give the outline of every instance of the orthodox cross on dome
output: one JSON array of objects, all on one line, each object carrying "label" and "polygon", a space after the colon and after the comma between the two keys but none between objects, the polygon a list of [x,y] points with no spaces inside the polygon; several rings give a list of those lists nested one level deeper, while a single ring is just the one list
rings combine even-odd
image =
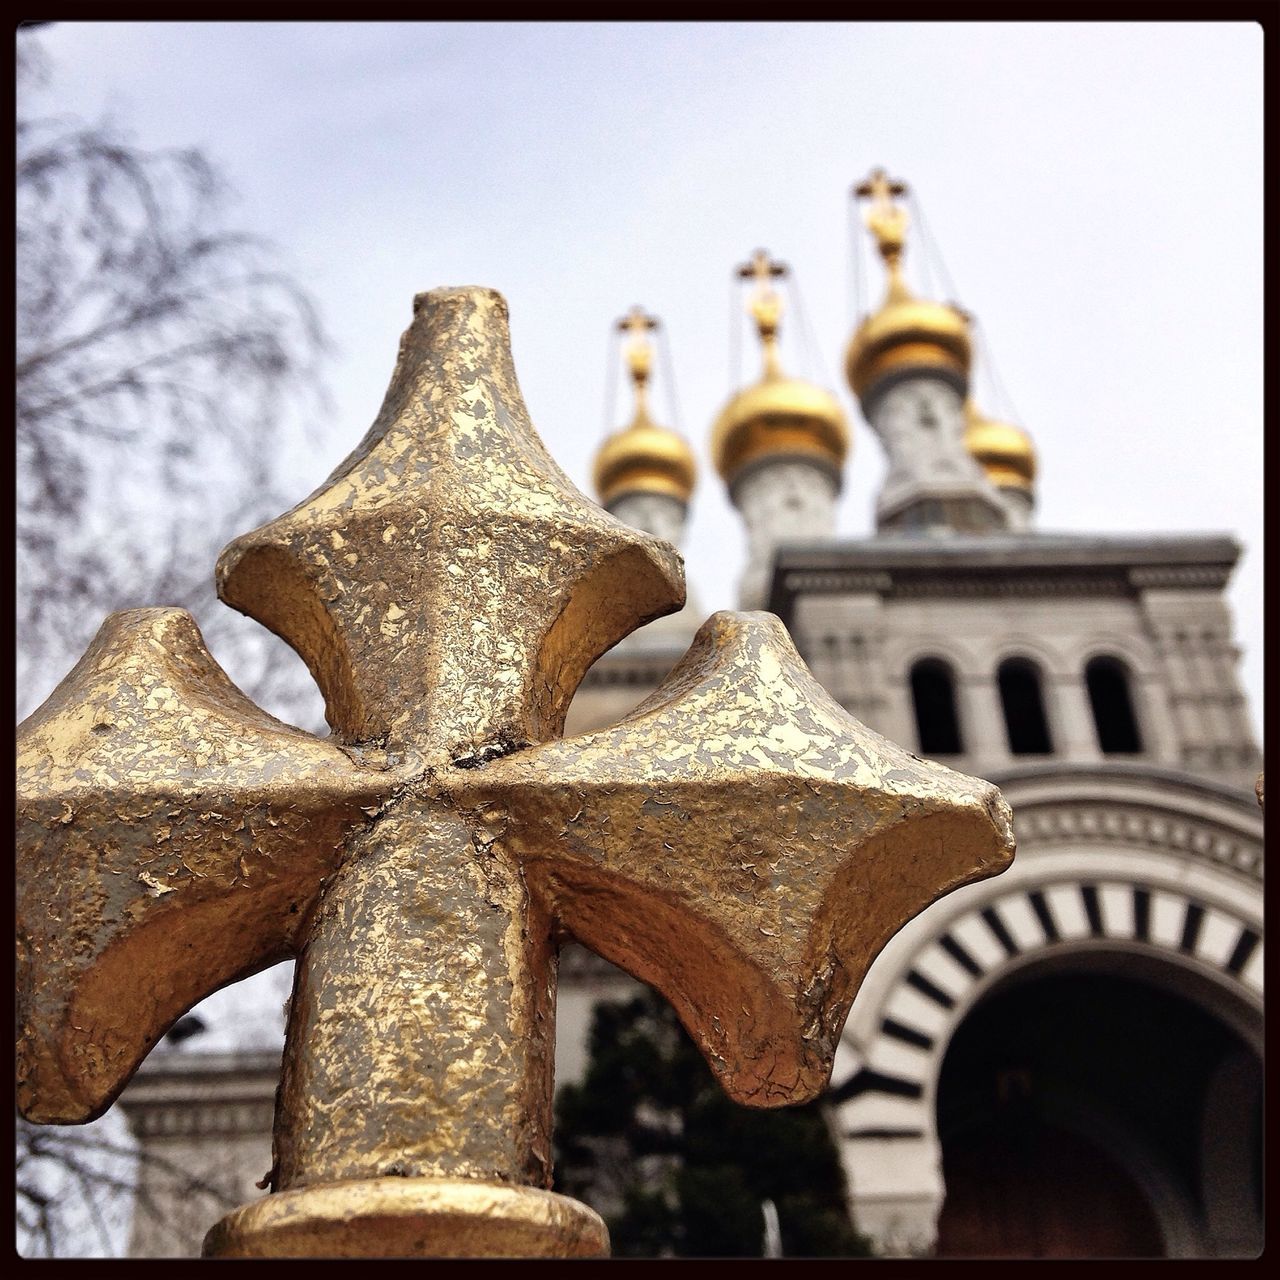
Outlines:
[{"label": "orthodox cross on dome", "polygon": [[183,609],[139,609],[111,615],[78,665],[19,730],[17,827],[18,1089],[20,1110],[35,1122],[78,1123],[102,1113],[169,1025],[208,993],[281,959],[298,958],[275,1122],[271,1194],[232,1213],[209,1232],[206,1253],[231,1256],[566,1255],[607,1252],[604,1223],[587,1207],[551,1192],[551,1107],[557,950],[570,935],[667,995],[731,1097],[763,1107],[803,1101],[824,1088],[848,1008],[873,957],[902,925],[944,892],[1004,869],[1014,851],[1008,809],[993,786],[921,760],[859,725],[813,680],[777,619],[767,614],[714,614],[666,681],[619,724],[563,740],[564,712],[590,664],[622,637],[685,600],[681,560],[670,545],[616,520],[573,488],[534,432],[514,378],[504,300],[488,289],[454,289],[419,296],[382,409],[359,446],[307,500],[223,550],[216,577],[222,599],[268,626],[301,653],[324,693],[332,736],[320,739],[272,719],[234,688]]},{"label": "orthodox cross on dome", "polygon": [[782,298],[772,286],[772,280],[787,277],[790,268],[785,264],[772,259],[765,249],[757,249],[749,261],[738,266],[735,271],[739,279],[756,281],[749,304],[749,310],[756,323],[759,337],[763,345],[766,376],[776,376],[780,374],[777,339],[782,309]]},{"label": "orthodox cross on dome", "polygon": [[642,341],[647,332],[655,330],[659,327],[660,321],[657,317],[646,312],[643,307],[637,304],[632,306],[628,313],[616,322],[617,329],[621,332],[629,332]]},{"label": "orthodox cross on dome", "polygon": [[907,184],[900,180],[889,178],[883,169],[875,168],[867,178],[853,188],[855,198],[871,201],[864,210],[864,222],[876,238],[880,254],[891,272],[891,280],[898,277],[899,266],[904,247],[908,216],[905,209],[894,203],[894,198],[908,194]]},{"label": "orthodox cross on dome", "polygon": [[631,335],[625,349],[628,365],[635,387],[638,402],[643,400],[645,387],[651,372],[652,362],[652,346],[647,335],[659,328],[660,322],[657,317],[647,313],[638,305],[634,305],[627,315],[617,321],[617,330]]}]

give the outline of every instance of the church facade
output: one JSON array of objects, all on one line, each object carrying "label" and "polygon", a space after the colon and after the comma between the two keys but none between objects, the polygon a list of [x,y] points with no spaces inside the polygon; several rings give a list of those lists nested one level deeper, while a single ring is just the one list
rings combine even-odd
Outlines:
[{"label": "church facade", "polygon": [[[878,171],[857,189],[888,276],[884,303],[855,330],[845,360],[850,387],[890,460],[871,537],[837,538],[834,515],[850,430],[834,395],[782,372],[777,347],[782,305],[772,283],[785,270],[762,253],[743,267],[762,351],[762,377],[732,396],[713,428],[712,456],[744,523],[749,555],[739,605],[778,614],[816,677],[857,719],[922,756],[997,782],[1012,807],[1018,852],[1010,871],[939,900],[893,938],[873,966],[849,1016],[826,1102],[846,1172],[853,1219],[883,1253],[952,1256],[1250,1256],[1260,1251],[1263,1003],[1262,819],[1254,784],[1262,765],[1238,679],[1231,616],[1223,595],[1240,550],[1228,536],[1063,536],[1034,529],[1036,457],[1026,431],[982,416],[969,397],[972,348],[966,313],[913,295],[905,281],[903,187]],[[271,1057],[205,1058],[193,1048],[148,1062],[120,1100],[140,1142],[172,1163],[209,1164],[244,1199],[270,1164]],[[650,317],[636,311],[625,319],[635,416],[601,446],[594,477],[600,501],[619,518],[679,544],[697,470],[689,444],[653,420],[648,405]],[[590,670],[570,711],[567,734],[601,727],[630,710],[668,673],[701,620],[695,601],[624,641]],[[574,946],[562,957],[557,1078],[579,1077],[592,1004],[630,991],[632,980]],[[173,1252],[173,1223],[160,1233],[138,1216],[134,1254]],[[220,1211],[188,1202],[193,1243]]]}]

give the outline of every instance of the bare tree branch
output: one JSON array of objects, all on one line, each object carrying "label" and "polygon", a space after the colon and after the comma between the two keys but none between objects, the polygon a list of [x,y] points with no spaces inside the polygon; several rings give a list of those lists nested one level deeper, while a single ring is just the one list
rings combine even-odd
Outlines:
[{"label": "bare tree branch", "polygon": [[[268,242],[226,223],[227,187],[213,164],[198,149],[142,150],[113,128],[65,119],[34,119],[24,107],[25,92],[49,73],[38,39],[21,29],[16,40],[19,88],[16,130],[16,611],[19,714],[29,713],[78,658],[107,612],[152,603],[190,608],[214,651],[249,695],[275,714],[313,728],[318,696],[302,665],[272,636],[218,604],[213,593],[213,565],[222,544],[301,499],[286,473],[289,433],[303,443],[325,404],[319,376],[328,345],[314,304]],[[51,1257],[83,1247],[111,1250],[112,1230],[132,1212],[160,1212],[137,1168],[171,1181],[177,1197],[208,1196],[221,1209],[237,1204],[239,1196],[160,1158],[84,1133],[56,1134],[20,1123],[16,1152],[18,1221],[28,1249]],[[83,1200],[80,1242],[68,1239],[70,1202]]]}]

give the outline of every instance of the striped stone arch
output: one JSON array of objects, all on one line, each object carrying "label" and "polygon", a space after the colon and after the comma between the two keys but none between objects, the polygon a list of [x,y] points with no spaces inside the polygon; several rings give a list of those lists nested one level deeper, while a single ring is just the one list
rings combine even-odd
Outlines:
[{"label": "striped stone arch", "polygon": [[1251,1005],[1262,1003],[1263,949],[1260,924],[1184,890],[1100,876],[1016,888],[962,914],[917,952],[883,1004],[878,1033],[868,1046],[865,1062],[843,1081],[833,1080],[832,1095],[842,1135],[848,1140],[870,1135],[925,1136],[933,1125],[933,1089],[944,1049],[959,1022],[996,978],[1055,949],[1145,949],[1183,966],[1204,966]]},{"label": "striped stone arch", "polygon": [[827,1101],[850,1183],[855,1219],[888,1252],[919,1252],[931,1247],[944,1194],[935,1099],[942,1064],[953,1035],[973,1007],[997,984],[1021,970],[1060,960],[1066,968],[1087,958],[1094,971],[1120,953],[1145,957],[1148,972],[1166,974],[1179,990],[1211,1006],[1257,1047],[1261,1046],[1263,971],[1260,814],[1231,790],[1155,768],[1108,769],[1056,767],[1023,770],[997,779],[1012,806],[1019,849],[1010,872],[942,899],[893,939],[873,966],[848,1022]]}]

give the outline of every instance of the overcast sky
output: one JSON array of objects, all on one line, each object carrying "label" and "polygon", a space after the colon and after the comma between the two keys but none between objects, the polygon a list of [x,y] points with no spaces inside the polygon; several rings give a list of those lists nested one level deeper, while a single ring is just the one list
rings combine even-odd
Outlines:
[{"label": "overcast sky", "polygon": [[[789,343],[789,369],[834,387],[855,424],[838,532],[867,535],[885,460],[841,380],[841,356],[853,324],[848,186],[878,164],[911,182],[960,303],[977,315],[1010,404],[978,373],[979,402],[1024,424],[1040,452],[1038,527],[1079,532],[1224,531],[1245,548],[1230,592],[1255,724],[1262,719],[1262,31],[1254,25],[1006,24],[62,24],[40,31],[51,79],[33,107],[115,122],[147,147],[201,145],[236,187],[235,225],[271,237],[315,295],[337,347],[329,378],[334,409],[314,454],[293,459],[299,499],[358,441],[379,406],[416,291],[471,282],[497,287],[510,302],[516,368],[533,418],[551,451],[584,490],[602,433],[625,417],[625,396],[605,422],[606,357],[612,321],[637,301],[659,314],[669,335],[681,427],[704,462],[685,548],[690,580],[705,611],[732,606],[743,557],[742,529],[706,456],[710,424],[730,392],[730,269],[760,245],[792,263],[819,352]],[[925,292],[918,227],[908,246],[908,276]],[[868,267],[873,302],[882,288],[878,268]],[[948,298],[935,265],[929,293]],[[745,341],[743,371],[755,376],[751,346]]]}]

